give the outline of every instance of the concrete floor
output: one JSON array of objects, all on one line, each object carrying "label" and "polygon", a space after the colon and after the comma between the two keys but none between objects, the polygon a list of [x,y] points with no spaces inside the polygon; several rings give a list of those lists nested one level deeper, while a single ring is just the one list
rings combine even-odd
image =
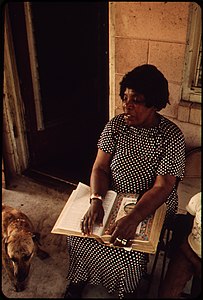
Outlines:
[{"label": "concrete floor", "polygon": [[[67,200],[74,187],[73,185],[67,185],[67,188],[61,191],[39,183],[34,180],[24,176],[15,177],[8,189],[2,189],[2,202],[13,207],[20,209],[29,216],[35,226],[40,228],[41,236],[41,242],[44,249],[50,254],[50,258],[42,261],[38,257],[34,257],[32,263],[29,276],[29,281],[27,287],[24,291],[18,293],[14,291],[13,287],[8,279],[7,275],[2,269],[2,294],[8,298],[63,298],[67,283],[66,276],[68,268],[68,264],[69,258],[66,249],[66,236],[51,234],[51,230]],[[147,298],[156,299],[161,269],[161,264],[163,253],[160,253],[156,270],[153,279],[149,293],[146,294],[146,282],[143,281],[143,288],[140,293],[140,298]],[[116,298],[116,295],[110,295],[100,286],[95,287],[91,286],[87,286],[84,291],[82,298]],[[150,255],[150,260],[148,266],[148,273],[150,271],[154,257],[154,255]],[[184,291],[188,292],[190,288],[190,282]]]}]

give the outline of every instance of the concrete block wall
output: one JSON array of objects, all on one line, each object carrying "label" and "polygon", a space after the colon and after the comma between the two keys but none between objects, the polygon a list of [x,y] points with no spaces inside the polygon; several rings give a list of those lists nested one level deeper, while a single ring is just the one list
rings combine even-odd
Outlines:
[{"label": "concrete block wall", "polygon": [[172,119],[182,129],[185,135],[188,150],[201,145],[200,131],[201,121],[201,112],[200,105],[185,101],[181,97],[181,93],[183,80],[188,28],[188,24],[191,2],[109,2],[110,29],[110,38],[109,42],[110,48],[110,118],[122,112],[122,107],[119,95],[119,84],[124,74],[134,68],[135,66],[147,63],[156,65],[168,80],[169,84],[170,98],[170,104],[160,112],[170,119]]}]

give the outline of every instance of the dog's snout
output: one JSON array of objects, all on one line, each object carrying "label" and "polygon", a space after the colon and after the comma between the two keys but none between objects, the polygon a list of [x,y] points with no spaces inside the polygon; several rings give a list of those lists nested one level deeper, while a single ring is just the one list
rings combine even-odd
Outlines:
[{"label": "dog's snout", "polygon": [[24,267],[19,266],[16,268],[14,268],[14,275],[17,281],[17,282],[21,282],[25,281],[28,276],[29,272],[30,266],[25,266],[27,267],[23,266]]},{"label": "dog's snout", "polygon": [[25,290],[25,283],[24,282],[20,283],[21,282],[17,282],[15,285],[15,288],[16,292],[20,292],[24,290]]},{"label": "dog's snout", "polygon": [[27,279],[28,273],[22,272],[21,274],[21,272],[17,274],[17,278],[18,282],[22,282],[25,281],[26,277]]},{"label": "dog's snout", "polygon": [[28,273],[29,272],[25,272],[24,270],[22,271],[21,271],[16,274],[16,278],[18,282],[22,282],[25,281],[26,277],[27,279]]}]

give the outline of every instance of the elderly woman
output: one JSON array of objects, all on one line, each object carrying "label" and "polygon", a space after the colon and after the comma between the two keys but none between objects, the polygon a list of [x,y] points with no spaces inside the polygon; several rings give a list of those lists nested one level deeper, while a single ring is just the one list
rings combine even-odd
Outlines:
[{"label": "elderly woman", "polygon": [[136,293],[137,288],[142,277],[146,273],[147,261],[145,253],[132,250],[128,252],[124,247],[126,242],[128,247],[135,233],[138,224],[165,202],[167,206],[165,224],[172,222],[178,206],[177,183],[183,178],[185,163],[185,141],[182,132],[174,123],[157,112],[164,108],[169,102],[168,82],[162,73],[153,65],[145,64],[135,68],[124,76],[120,84],[120,94],[124,112],[112,118],[106,125],[98,142],[98,152],[92,170],[90,181],[91,194],[90,199],[90,205],[81,225],[82,232],[87,235],[91,232],[94,223],[102,223],[104,212],[102,202],[108,189],[112,189],[119,193],[136,193],[140,195],[139,201],[129,214],[117,221],[110,230],[112,244],[120,247],[111,247],[105,246],[93,239],[71,236],[67,238],[70,257],[70,265],[68,274],[69,284],[64,298],[81,298],[82,287],[87,283],[98,285],[102,284],[110,294],[117,290],[119,298],[127,298]]}]

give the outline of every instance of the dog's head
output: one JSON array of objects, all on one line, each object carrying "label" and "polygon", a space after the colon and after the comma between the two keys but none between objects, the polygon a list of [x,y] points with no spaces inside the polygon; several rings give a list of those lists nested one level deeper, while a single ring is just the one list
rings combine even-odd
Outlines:
[{"label": "dog's head", "polygon": [[9,259],[11,260],[13,267],[14,283],[16,287],[16,291],[21,291],[25,288],[24,284],[29,274],[30,266],[31,261],[35,251],[35,247],[34,238],[33,234],[29,232],[24,232],[23,236],[20,232],[15,234],[8,237],[5,241],[5,249]]}]

